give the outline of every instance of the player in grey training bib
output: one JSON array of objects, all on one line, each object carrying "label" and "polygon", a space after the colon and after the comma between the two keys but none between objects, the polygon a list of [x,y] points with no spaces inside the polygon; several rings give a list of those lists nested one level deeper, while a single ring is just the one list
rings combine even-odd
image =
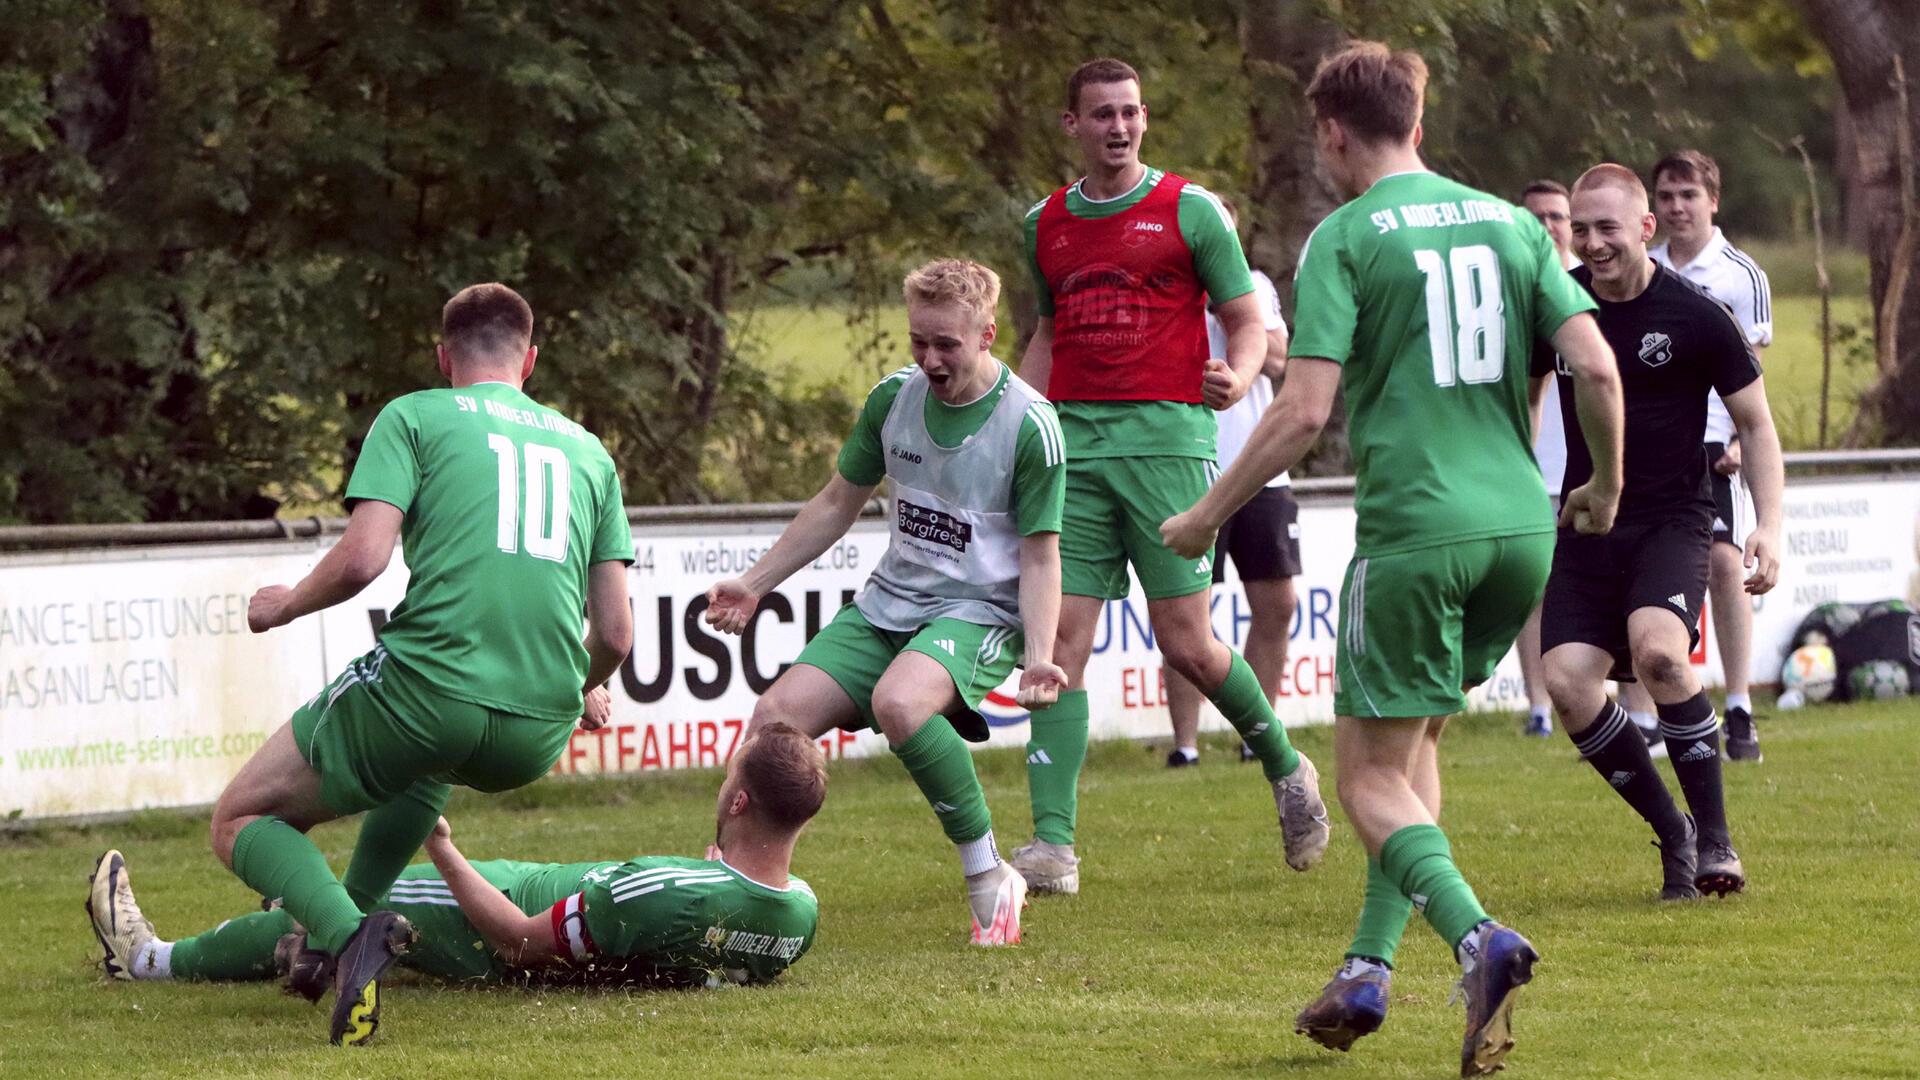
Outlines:
[{"label": "player in grey training bib", "polygon": [[1052,703],[1067,681],[1051,655],[1060,607],[1059,537],[1065,482],[1064,442],[1053,407],[991,355],[999,278],[984,265],[943,259],[914,271],[904,282],[915,365],[894,372],[873,388],[841,454],[835,474],[750,571],[710,589],[707,621],[725,633],[748,628],[763,597],[846,533],[883,479],[889,482],[890,547],[856,599],[811,641],[755,706],[754,725],[781,719],[816,735],[841,727],[870,727],[884,734],[958,849],[971,907],[973,944],[1017,943],[1027,882],[998,855],[989,812],[964,739],[984,740],[988,732],[976,708],[1018,665],[1024,668],[1018,698],[1026,707]]}]

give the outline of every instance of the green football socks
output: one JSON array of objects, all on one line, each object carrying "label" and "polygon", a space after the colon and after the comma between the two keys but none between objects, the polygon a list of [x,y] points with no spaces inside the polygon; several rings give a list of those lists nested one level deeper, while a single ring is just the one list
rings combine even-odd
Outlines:
[{"label": "green football socks", "polygon": [[1453,862],[1449,843],[1441,830],[1435,825],[1415,825],[1401,828],[1388,837],[1378,854],[1378,863],[1385,877],[1394,883],[1424,914],[1430,926],[1454,949],[1480,923],[1489,918]]},{"label": "green football socks", "polygon": [[362,912],[371,911],[406,868],[437,823],[450,793],[450,785],[423,780],[415,782],[392,801],[366,813],[347,870],[340,881]]},{"label": "green football socks", "polygon": [[1395,883],[1385,875],[1378,860],[1369,857],[1363,906],[1354,937],[1346,955],[1375,960],[1390,968],[1412,911],[1412,903]]},{"label": "green football socks", "polygon": [[1087,691],[1072,690],[1061,693],[1055,706],[1032,711],[1027,756],[1028,779],[1036,838],[1052,844],[1073,845],[1077,813],[1077,781],[1087,753],[1090,709]]},{"label": "green football socks", "polygon": [[318,848],[301,832],[277,817],[264,816],[247,825],[234,840],[232,867],[238,877],[262,897],[282,899],[285,910],[306,929],[310,946],[337,956],[363,919],[362,911],[335,876]]},{"label": "green football socks", "polygon": [[273,975],[274,951],[279,938],[296,927],[294,917],[283,908],[270,911],[252,913],[229,920],[210,930],[174,943],[171,954],[171,977],[176,979],[233,981],[266,978]]},{"label": "green football socks", "polygon": [[935,812],[947,837],[956,844],[966,844],[981,838],[991,830],[990,814],[968,747],[944,716],[935,714],[907,742],[893,749]]},{"label": "green football socks", "polygon": [[1230,651],[1231,665],[1227,678],[1209,698],[1259,758],[1266,778],[1273,782],[1293,772],[1298,766],[1299,756],[1291,744],[1254,672],[1239,653]]}]

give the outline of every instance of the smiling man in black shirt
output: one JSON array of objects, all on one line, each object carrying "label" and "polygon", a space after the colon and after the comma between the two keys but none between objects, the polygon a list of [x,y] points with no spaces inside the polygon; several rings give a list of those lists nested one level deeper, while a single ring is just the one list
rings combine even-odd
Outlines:
[{"label": "smiling man in black shirt", "polygon": [[[1717,390],[1729,409],[1743,445],[1759,524],[1745,544],[1746,591],[1758,595],[1777,582],[1783,469],[1758,362],[1729,312],[1696,285],[1656,264],[1646,252],[1655,228],[1644,185],[1630,169],[1605,163],[1582,175],[1572,192],[1574,249],[1584,263],[1573,276],[1599,300],[1599,326],[1618,359],[1625,398],[1624,485],[1615,528],[1597,537],[1561,529],[1543,606],[1542,640],[1549,691],[1565,728],[1584,757],[1654,829],[1663,858],[1662,899],[1692,899],[1707,891],[1722,895],[1745,888],[1744,870],[1730,840],[1722,789],[1718,719],[1691,665],[1707,583],[1713,503],[1703,439],[1709,390]],[[1671,761],[1693,817],[1681,813],[1652,763],[1645,741],[1603,687],[1608,677],[1640,680],[1656,704]],[[1567,487],[1584,483],[1592,471],[1567,384],[1560,387],[1568,436]],[[1536,394],[1556,371],[1549,351],[1535,356]]]}]

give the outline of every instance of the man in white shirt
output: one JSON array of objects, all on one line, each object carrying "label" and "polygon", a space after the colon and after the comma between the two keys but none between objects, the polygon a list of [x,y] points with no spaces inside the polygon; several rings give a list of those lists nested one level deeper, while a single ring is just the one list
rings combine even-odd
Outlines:
[{"label": "man in white shirt", "polygon": [[[1720,172],[1714,159],[1694,149],[1684,149],[1667,155],[1653,167],[1655,210],[1665,238],[1648,252],[1653,259],[1703,288],[1731,312],[1758,359],[1772,338],[1770,286],[1766,275],[1753,259],[1730,244],[1714,222],[1721,188]],[[1706,436],[1716,507],[1709,570],[1710,607],[1726,680],[1726,754],[1731,760],[1759,762],[1762,758],[1749,693],[1753,609],[1743,587],[1742,545],[1755,524],[1752,500],[1740,468],[1740,448],[1729,413],[1717,395],[1710,397]]]},{"label": "man in white shirt", "polygon": [[[1283,471],[1221,528],[1213,558],[1212,575],[1216,586],[1224,581],[1225,563],[1230,554],[1240,575],[1251,617],[1242,653],[1270,701],[1277,694],[1287,658],[1292,621],[1297,604],[1293,578],[1301,572],[1298,513],[1288,474]],[[1266,274],[1255,268],[1251,274],[1266,333],[1267,348],[1261,377],[1255,378],[1240,403],[1216,414],[1218,470],[1231,465],[1274,397],[1274,381],[1285,371],[1288,335],[1275,286]],[[1167,759],[1167,767],[1182,767],[1198,762],[1197,736],[1202,693],[1170,667],[1164,669],[1175,744]],[[1226,331],[1210,310],[1205,317],[1211,357],[1226,356]],[[1229,199],[1220,199],[1229,216],[1237,222],[1237,210]],[[1242,744],[1241,760],[1252,760],[1252,753]]]},{"label": "man in white shirt", "polygon": [[[1560,497],[1567,455],[1564,427],[1555,380],[1547,380],[1544,397],[1533,407],[1534,453],[1550,497],[1557,502]],[[1524,732],[1531,736],[1550,736],[1553,731],[1551,702],[1547,690],[1540,644],[1541,607],[1535,606],[1517,641],[1530,714]],[[1572,251],[1569,189],[1557,181],[1542,178],[1531,183],[1523,190],[1520,204],[1546,227],[1564,266],[1570,271],[1579,261]]]}]

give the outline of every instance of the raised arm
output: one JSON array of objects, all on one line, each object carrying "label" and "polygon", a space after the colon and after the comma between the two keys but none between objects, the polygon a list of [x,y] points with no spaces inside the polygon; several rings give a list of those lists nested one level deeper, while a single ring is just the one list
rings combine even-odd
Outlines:
[{"label": "raised arm", "polygon": [[845,535],[878,485],[856,486],[836,471],[824,487],[807,503],[772,546],[745,575],[716,584],[709,590],[706,622],[723,632],[737,634],[743,631],[753,615],[760,599],[787,579],[793,573],[820,556],[835,541]]},{"label": "raised arm", "polygon": [[1753,497],[1757,526],[1745,543],[1743,564],[1752,571],[1745,583],[1746,592],[1757,595],[1770,591],[1779,579],[1779,550],[1784,490],[1784,470],[1781,446],[1766,397],[1763,378],[1757,378],[1724,400],[1744,449],[1741,467]]},{"label": "raised arm", "polygon": [[1589,481],[1565,495],[1560,521],[1583,533],[1603,534],[1611,530],[1623,483],[1622,465],[1624,426],[1623,395],[1616,361],[1593,316],[1584,312],[1567,318],[1553,334],[1552,343],[1573,378],[1576,410],[1594,469]]},{"label": "raised arm", "polygon": [[462,912],[496,954],[514,967],[529,968],[550,965],[565,958],[556,949],[548,911],[527,916],[508,897],[478,873],[452,843],[448,823],[443,817],[425,843],[427,854],[452,893]]},{"label": "raised arm", "polygon": [[324,554],[315,568],[294,587],[268,586],[255,593],[248,604],[248,628],[257,634],[285,624],[304,615],[330,607],[357,595],[383,572],[389,564],[404,516],[402,509],[385,502],[370,499],[359,501],[340,540]]}]

